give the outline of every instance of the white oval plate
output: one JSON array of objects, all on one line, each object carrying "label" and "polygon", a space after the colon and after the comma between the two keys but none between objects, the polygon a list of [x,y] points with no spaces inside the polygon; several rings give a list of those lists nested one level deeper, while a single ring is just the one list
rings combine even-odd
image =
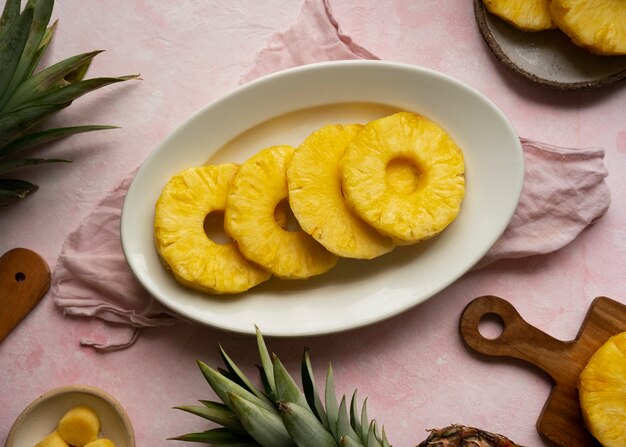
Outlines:
[{"label": "white oval plate", "polygon": [[[433,296],[464,274],[484,255],[505,229],[518,203],[524,177],[523,156],[520,141],[508,120],[489,100],[469,87],[445,75],[415,66],[377,61],[340,61],[304,66],[273,74],[252,82],[213,102],[192,116],[158,146],[139,169],[127,193],[121,217],[121,238],[126,259],[139,281],[161,303],[188,318],[208,325],[240,333],[254,333],[255,323],[267,336],[300,336],[330,333],[363,326],[394,316]],[[162,188],[171,176],[186,168],[207,163],[242,162],[265,146],[280,144],[298,145],[308,133],[327,123],[366,122],[394,110],[407,110],[425,115],[442,126],[463,150],[466,163],[466,194],[459,217],[440,235],[425,243],[397,248],[389,254],[370,261],[342,260],[329,272],[307,281],[292,281],[273,279],[237,296],[210,296],[180,286],[161,264],[153,243],[154,206]]]}]

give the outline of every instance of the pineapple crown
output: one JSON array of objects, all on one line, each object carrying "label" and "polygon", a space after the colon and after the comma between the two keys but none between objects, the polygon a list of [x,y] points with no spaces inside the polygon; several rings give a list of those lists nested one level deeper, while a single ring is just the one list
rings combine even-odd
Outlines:
[{"label": "pineapple crown", "polygon": [[354,447],[390,447],[384,429],[379,430],[375,421],[369,421],[367,413],[367,398],[359,411],[357,404],[357,392],[353,392],[349,410],[345,395],[338,404],[335,391],[332,367],[328,367],[323,403],[317,390],[307,348],[304,352],[301,365],[303,393],[275,354],[269,354],[261,332],[257,327],[256,336],[262,365],[258,367],[263,389],[259,389],[243,373],[220,346],[220,352],[227,369],[214,369],[198,360],[199,369],[222,402],[201,400],[202,406],[179,406],[175,408],[204,418],[221,426],[207,431],[182,435],[170,439],[205,443],[213,445],[280,447],[335,447],[339,446]]},{"label": "pineapple crown", "polygon": [[117,128],[115,126],[87,125],[33,131],[34,127],[53,114],[68,106],[77,98],[89,92],[111,84],[131,79],[137,79],[138,75],[84,79],[92,59],[102,51],[89,52],[71,57],[33,74],[48,46],[56,29],[56,22],[48,28],[55,0],[29,0],[20,13],[20,0],[7,0],[0,18],[0,177],[0,206],[7,205],[9,200],[23,198],[37,189],[37,185],[24,180],[4,178],[4,174],[23,167],[69,161],[60,159],[30,158],[14,157],[18,152],[78,133]]}]

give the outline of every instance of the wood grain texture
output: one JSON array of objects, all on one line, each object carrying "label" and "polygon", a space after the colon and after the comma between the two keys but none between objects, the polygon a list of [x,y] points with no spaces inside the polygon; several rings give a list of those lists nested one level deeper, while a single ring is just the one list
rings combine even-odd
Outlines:
[{"label": "wood grain texture", "polygon": [[[538,420],[537,429],[546,438],[563,447],[591,447],[599,445],[584,427],[579,403],[577,387],[578,377],[593,353],[613,335],[626,331],[626,306],[606,297],[598,297],[592,303],[577,337],[571,341],[560,341],[548,335],[526,322],[509,302],[501,298],[493,296],[484,296],[474,300],[464,309],[460,321],[460,329],[461,337],[468,346],[478,352],[486,355],[516,358],[535,365],[549,375],[554,382],[552,391]],[[484,317],[492,315],[499,317],[503,323],[503,331],[497,338],[489,339],[482,336],[479,330],[479,323]]]},{"label": "wood grain texture", "polygon": [[17,248],[6,252],[0,259],[0,344],[12,330],[13,330],[44,296],[50,287],[51,274],[48,266],[41,256],[27,249]]}]

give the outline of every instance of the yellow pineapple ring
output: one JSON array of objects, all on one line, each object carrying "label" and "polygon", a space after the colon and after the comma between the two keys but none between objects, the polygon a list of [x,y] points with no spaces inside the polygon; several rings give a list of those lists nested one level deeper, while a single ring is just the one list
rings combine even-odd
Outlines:
[{"label": "yellow pineapple ring", "polygon": [[579,377],[578,385],[579,397],[584,420],[587,427],[593,436],[605,447],[624,447],[626,440],[626,331],[612,337],[594,353]]},{"label": "yellow pineapple ring", "polygon": [[401,112],[368,123],[347,146],[342,161],[343,192],[349,204],[361,218],[381,232],[390,236],[399,244],[408,244],[431,238],[440,232],[454,220],[459,212],[465,189],[463,153],[442,128],[425,117],[407,112]]},{"label": "yellow pineapple ring", "polygon": [[290,146],[274,146],[261,151],[243,163],[233,181],[227,200],[225,215],[225,228],[232,238],[236,240],[242,253],[248,258],[262,266],[280,278],[303,279],[326,272],[336,264],[337,257],[329,252],[309,235],[300,229],[290,232],[280,216],[280,206],[285,204],[288,197],[286,174],[287,167],[293,155],[294,148]]},{"label": "yellow pineapple ring", "polygon": [[568,35],[576,45],[583,47],[595,53],[606,55],[626,55],[626,0],[553,0],[550,7],[553,19],[560,29]]},{"label": "yellow pineapple ring", "polygon": [[395,245],[391,239],[380,234],[356,215],[346,204],[342,192],[340,163],[346,146],[364,126],[357,124],[350,125],[328,125],[314,132],[305,139],[295,152],[287,171],[287,177],[289,192],[289,201],[294,214],[303,230],[312,236],[330,251],[342,257],[370,259],[391,251]]},{"label": "yellow pineapple ring", "polygon": [[166,265],[180,283],[188,287],[213,294],[229,294],[242,292],[270,278],[271,274],[258,266],[250,262],[241,254],[235,242],[220,244],[210,239],[204,229],[204,221],[210,213],[224,212],[229,187],[238,169],[236,163],[189,168],[176,175],[166,184],[156,204],[155,227],[155,239],[158,252]]},{"label": "yellow pineapple ring", "polygon": [[550,0],[483,0],[484,5],[489,12],[501,18],[515,27],[524,31],[538,31],[555,28],[550,12]]}]

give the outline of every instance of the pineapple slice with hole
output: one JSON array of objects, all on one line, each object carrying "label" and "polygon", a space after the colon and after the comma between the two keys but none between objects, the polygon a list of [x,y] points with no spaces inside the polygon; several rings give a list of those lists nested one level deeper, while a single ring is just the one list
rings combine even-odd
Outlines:
[{"label": "pineapple slice with hole", "polygon": [[345,202],[342,191],[340,162],[347,144],[353,139],[363,126],[358,124],[346,125],[327,125],[310,134],[296,150],[287,171],[287,177],[289,192],[289,201],[294,214],[303,230],[312,236],[327,249],[339,256],[351,258],[370,259],[391,251],[395,245],[391,239],[382,235],[356,215]]},{"label": "pineapple slice with hole", "polygon": [[575,44],[595,53],[605,55],[626,55],[626,0],[553,0],[550,8],[553,19],[560,29],[571,38]]},{"label": "pineapple slice with hole", "polygon": [[580,403],[585,424],[593,436],[605,447],[624,447],[626,443],[626,331],[612,337],[594,353],[579,377],[578,386]]},{"label": "pineapple slice with hole", "polygon": [[56,430],[48,435],[38,443],[34,447],[70,447],[68,443],[61,437]]},{"label": "pineapple slice with hole", "polygon": [[59,421],[57,427],[57,431],[61,438],[69,444],[73,446],[83,446],[97,438],[100,428],[100,421],[94,410],[89,407],[81,405],[70,409]]},{"label": "pineapple slice with hole", "polygon": [[262,150],[242,164],[233,181],[227,199],[225,214],[225,227],[228,234],[236,240],[243,255],[262,266],[280,278],[291,279],[303,279],[326,272],[336,264],[338,258],[300,228],[290,228],[285,223],[284,213],[288,196],[286,173],[287,167],[293,156],[294,148],[290,146],[274,146]]},{"label": "pineapple slice with hole", "polygon": [[504,20],[520,30],[532,32],[555,28],[550,11],[550,0],[483,0],[484,5],[488,11]]},{"label": "pineapple slice with hole", "polygon": [[401,112],[368,123],[347,146],[342,161],[343,190],[348,203],[360,217],[382,233],[392,237],[397,244],[409,244],[428,239],[438,234],[452,222],[459,213],[465,190],[463,153],[442,128],[425,117],[410,112]]},{"label": "pineapple slice with hole", "polygon": [[109,439],[105,438],[99,438],[85,445],[84,447],[115,447],[115,443]]},{"label": "pineapple slice with hole", "polygon": [[171,178],[164,188],[156,204],[155,223],[155,239],[157,250],[163,262],[181,284],[194,289],[213,294],[230,294],[243,292],[270,278],[271,274],[245,258],[239,250],[237,244],[223,235],[223,211],[225,207],[228,190],[238,168],[235,163],[189,168]]}]

